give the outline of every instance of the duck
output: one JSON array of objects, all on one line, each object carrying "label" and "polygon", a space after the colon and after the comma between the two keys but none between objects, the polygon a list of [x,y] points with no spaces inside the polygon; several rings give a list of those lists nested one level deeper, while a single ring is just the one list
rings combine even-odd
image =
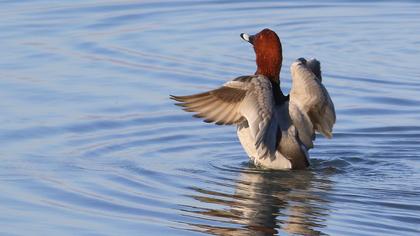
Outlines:
[{"label": "duck", "polygon": [[313,148],[317,132],[329,139],[332,138],[332,132],[336,119],[335,109],[331,97],[322,82],[321,68],[320,61],[314,58],[308,60],[302,57],[295,60],[290,66],[292,85],[288,96],[284,95],[280,86],[280,75],[283,59],[282,45],[279,36],[272,30],[267,28],[254,35],[244,33],[240,34],[241,38],[252,45],[255,53],[255,59],[257,68],[255,74],[236,77],[216,89],[192,95],[182,96],[170,95],[170,98],[176,101],[176,105],[180,106],[186,111],[195,113],[194,117],[202,118],[205,122],[220,125],[236,125],[237,135],[242,146],[251,161],[255,166],[267,169],[285,170],[296,169],[304,169],[310,166],[309,155],[309,149]]}]

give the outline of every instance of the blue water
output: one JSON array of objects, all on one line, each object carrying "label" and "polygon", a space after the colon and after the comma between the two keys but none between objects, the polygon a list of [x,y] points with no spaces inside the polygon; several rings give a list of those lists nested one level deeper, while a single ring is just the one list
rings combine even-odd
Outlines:
[{"label": "blue water", "polygon": [[[118,1],[45,1],[1,1],[0,14],[0,235],[284,235],[420,235],[420,57],[420,3],[415,1]],[[319,137],[311,154],[312,168],[302,171],[264,171],[251,166],[236,137],[234,127],[205,124],[179,109],[168,98],[168,94],[184,95],[211,89],[240,75],[252,74],[255,70],[254,53],[250,45],[241,41],[239,34],[243,32],[255,33],[266,27],[276,30],[282,40],[284,56],[281,78],[283,90],[287,93],[290,87],[290,63],[298,57],[317,57],[322,63],[324,82],[335,104],[338,118],[332,141]]]}]

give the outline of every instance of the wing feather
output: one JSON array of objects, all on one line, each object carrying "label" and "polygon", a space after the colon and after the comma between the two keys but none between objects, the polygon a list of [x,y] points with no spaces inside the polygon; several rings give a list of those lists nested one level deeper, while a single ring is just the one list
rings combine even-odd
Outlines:
[{"label": "wing feather", "polygon": [[[320,65],[319,61],[312,59],[307,62],[304,60],[298,60],[292,64],[291,69],[293,83],[290,95],[290,102],[294,104],[298,109],[292,112],[302,112],[300,116],[295,114],[292,118],[294,123],[298,130],[299,136],[302,140],[307,140],[308,136],[314,137],[308,130],[309,124],[302,125],[298,118],[307,119],[304,117],[309,117],[309,119],[312,124],[314,130],[319,132],[328,138],[332,138],[332,129],[336,119],[334,104],[333,104],[328,92],[322,83]],[[305,142],[309,144],[308,140]]]},{"label": "wing feather", "polygon": [[308,60],[306,64],[308,67],[315,75],[319,80],[320,81],[322,82],[322,77],[321,73],[320,62],[317,60],[313,58],[309,60]]},{"label": "wing feather", "polygon": [[220,125],[240,124],[245,120],[247,121],[252,134],[255,139],[255,145],[257,150],[264,154],[275,152],[276,146],[277,126],[276,119],[272,119],[273,115],[274,100],[273,97],[271,83],[266,77],[259,75],[242,76],[226,83],[222,87],[206,92],[198,94],[186,96],[171,96],[171,99],[178,101],[177,105],[182,106],[185,111],[191,112],[195,112],[195,117],[203,118],[205,122],[214,123]]}]

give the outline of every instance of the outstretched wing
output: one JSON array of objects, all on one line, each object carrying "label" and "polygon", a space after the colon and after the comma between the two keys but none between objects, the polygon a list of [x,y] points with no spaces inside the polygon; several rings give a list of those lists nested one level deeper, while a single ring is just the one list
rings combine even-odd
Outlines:
[{"label": "outstretched wing", "polygon": [[272,119],[273,114],[274,102],[272,92],[271,82],[265,77],[261,75],[254,75],[252,76],[242,76],[226,83],[222,87],[203,93],[187,96],[171,96],[171,99],[178,101],[178,105],[184,107],[185,111],[196,113],[195,117],[204,118],[204,122],[213,122],[219,125],[223,125],[238,124],[246,120],[255,139],[255,144],[257,149],[262,150],[265,154],[268,152],[275,153],[276,128],[276,119]]},{"label": "outstretched wing", "polygon": [[334,105],[326,89],[322,83],[320,64],[315,58],[308,61],[304,59],[297,59],[291,66],[292,82],[292,86],[290,94],[290,101],[289,112],[294,124],[298,130],[299,136],[307,147],[312,147],[312,140],[308,140],[310,136],[314,140],[314,131],[318,131],[326,137],[331,139],[332,135],[332,129],[336,119],[336,117]]},{"label": "outstretched wing", "polygon": [[321,73],[320,62],[317,60],[313,58],[306,62],[306,64],[311,71],[313,72],[320,82],[322,82],[322,77]]}]

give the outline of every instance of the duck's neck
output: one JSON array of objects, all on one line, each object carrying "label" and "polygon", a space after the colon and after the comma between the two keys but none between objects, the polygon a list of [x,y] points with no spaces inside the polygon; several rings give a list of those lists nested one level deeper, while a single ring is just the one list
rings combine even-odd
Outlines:
[{"label": "duck's neck", "polygon": [[273,82],[275,81],[271,80],[270,81],[272,85],[273,94],[275,102],[276,105],[280,105],[289,100],[289,95],[285,96],[281,90],[280,85],[278,82]]},{"label": "duck's neck", "polygon": [[272,76],[263,74],[258,70],[255,73],[256,75],[261,74],[268,78],[270,81],[272,85],[272,89],[275,102],[276,105],[280,105],[289,100],[289,95],[285,96],[281,90],[280,86],[280,82],[279,75]]}]

